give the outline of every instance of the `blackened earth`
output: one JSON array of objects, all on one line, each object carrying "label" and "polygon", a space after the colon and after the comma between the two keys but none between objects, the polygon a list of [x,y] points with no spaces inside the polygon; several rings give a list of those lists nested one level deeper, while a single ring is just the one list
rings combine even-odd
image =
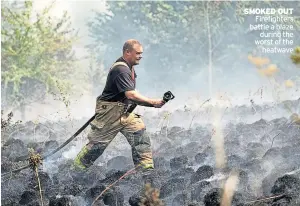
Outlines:
[{"label": "blackened earth", "polygon": [[[132,159],[128,150],[122,156],[118,155],[106,160],[106,164],[101,166],[97,162],[86,172],[74,171],[71,167],[72,159],[64,157],[60,151],[43,164],[55,163],[56,169],[45,170],[41,165],[38,173],[42,188],[43,199],[44,205],[56,206],[61,205],[76,205],[80,206],[89,205],[99,196],[94,205],[108,205],[112,206],[139,205],[146,182],[150,182],[153,188],[159,189],[161,198],[166,205],[176,206],[197,205],[205,205],[209,206],[220,205],[223,191],[222,184],[227,178],[232,170],[238,171],[239,181],[232,199],[232,205],[295,206],[300,205],[300,125],[287,118],[283,117],[270,120],[260,119],[250,124],[242,123],[234,124],[229,122],[224,128],[224,147],[227,157],[227,163],[225,168],[215,168],[215,151],[211,139],[212,125],[205,125],[193,127],[189,130],[179,127],[168,128],[167,139],[165,129],[158,133],[151,133],[151,141],[156,145],[160,145],[154,151],[155,170],[150,174],[133,173],[123,176],[128,170],[133,168]],[[28,153],[28,147],[43,154],[47,154],[63,143],[62,136],[63,132],[62,127],[71,128],[67,123],[45,123],[35,128],[35,135],[44,135],[48,136],[48,141],[39,141],[29,140],[24,137],[33,135],[31,121],[18,126],[14,131],[8,130],[2,134],[7,140],[2,143],[1,164],[2,174],[25,164],[24,158]],[[37,180],[34,172],[29,168],[18,173],[2,177],[1,198],[1,205],[41,205]],[[76,144],[73,142],[64,148],[63,153],[69,150]],[[120,178],[122,179],[110,188],[106,188]],[[294,108],[300,108],[299,100],[297,104]],[[19,128],[23,133],[15,132]],[[243,111],[248,109],[243,107]],[[104,190],[106,191],[99,197]]]}]

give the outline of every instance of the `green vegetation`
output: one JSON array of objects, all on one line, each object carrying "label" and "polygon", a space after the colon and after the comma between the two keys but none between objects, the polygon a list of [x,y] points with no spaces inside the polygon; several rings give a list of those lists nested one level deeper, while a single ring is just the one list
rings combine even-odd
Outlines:
[{"label": "green vegetation", "polygon": [[32,9],[32,2],[26,1],[23,3],[6,4],[2,6],[2,29],[1,33],[2,37],[1,44],[2,48],[1,53],[2,60],[1,64],[2,72],[1,79],[3,96],[7,103],[13,107],[21,107],[36,101],[41,101],[48,92],[54,93],[58,93],[58,85],[64,88],[65,93],[71,85],[68,81],[74,69],[75,58],[72,46],[76,40],[77,35],[71,27],[70,18],[66,12],[60,19],[54,19],[49,15],[52,5],[46,8],[40,13],[34,13]]}]

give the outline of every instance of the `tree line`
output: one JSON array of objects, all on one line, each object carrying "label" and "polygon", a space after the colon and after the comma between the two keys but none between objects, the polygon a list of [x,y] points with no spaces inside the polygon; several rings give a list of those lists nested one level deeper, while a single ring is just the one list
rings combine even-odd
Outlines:
[{"label": "tree line", "polygon": [[[249,7],[294,8],[294,42],[299,44],[300,40],[299,30],[300,26],[299,11],[300,2],[280,2],[264,1],[256,2],[190,1],[107,1],[108,12],[95,12],[95,17],[86,23],[93,41],[86,46],[90,53],[90,65],[86,65],[87,74],[85,83],[95,88],[102,87],[107,70],[112,63],[121,53],[121,47],[125,40],[131,38],[139,39],[145,46],[145,57],[143,64],[151,82],[155,82],[155,86],[159,88],[167,82],[173,82],[173,87],[183,84],[182,77],[191,76],[196,73],[202,72],[207,76],[206,80],[208,84],[212,83],[214,75],[218,72],[225,76],[251,65],[247,60],[248,55],[262,55],[253,41],[257,38],[257,33],[249,31],[249,24],[254,23],[254,18],[244,15],[243,10]],[[37,13],[32,10],[32,1],[16,2],[11,3],[2,2],[1,60],[2,73],[1,78],[2,88],[2,106],[13,106],[17,108],[22,108],[35,101],[41,101],[46,95],[71,92],[74,85],[70,80],[82,76],[78,68],[78,59],[74,51],[73,46],[79,38],[77,30],[71,22],[69,14],[65,12],[60,18],[51,17],[49,13],[53,7],[51,3],[41,12]],[[292,63],[300,65],[300,48],[295,46],[294,53],[288,56],[279,54],[266,54],[274,63],[279,64],[288,60]],[[285,70],[287,77],[294,74],[295,66],[285,64]],[[222,70],[215,70],[217,66]]]}]

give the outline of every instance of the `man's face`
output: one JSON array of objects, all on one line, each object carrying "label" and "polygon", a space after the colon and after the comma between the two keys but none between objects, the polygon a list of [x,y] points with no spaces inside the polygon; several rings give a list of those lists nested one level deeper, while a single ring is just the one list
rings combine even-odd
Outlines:
[{"label": "man's face", "polygon": [[129,63],[134,66],[134,65],[138,65],[140,60],[141,58],[142,60],[142,57],[143,49],[141,45],[135,44],[134,43],[133,48],[131,51],[127,51],[126,53],[128,58],[130,62]]}]

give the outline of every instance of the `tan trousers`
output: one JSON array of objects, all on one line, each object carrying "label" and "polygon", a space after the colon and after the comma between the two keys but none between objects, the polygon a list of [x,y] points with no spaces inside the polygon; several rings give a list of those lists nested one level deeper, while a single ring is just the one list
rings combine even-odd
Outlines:
[{"label": "tan trousers", "polygon": [[120,132],[125,136],[132,149],[132,156],[135,166],[139,166],[143,168],[154,168],[152,155],[150,138],[146,132],[146,128],[140,116],[133,113],[129,114],[124,112],[125,106],[124,104],[115,102],[97,101],[96,108],[96,115],[95,120],[91,122],[91,129],[88,135],[89,143],[83,147],[81,151],[77,156],[74,162],[74,165],[83,169],[89,168],[104,151],[109,144],[114,138]]}]

